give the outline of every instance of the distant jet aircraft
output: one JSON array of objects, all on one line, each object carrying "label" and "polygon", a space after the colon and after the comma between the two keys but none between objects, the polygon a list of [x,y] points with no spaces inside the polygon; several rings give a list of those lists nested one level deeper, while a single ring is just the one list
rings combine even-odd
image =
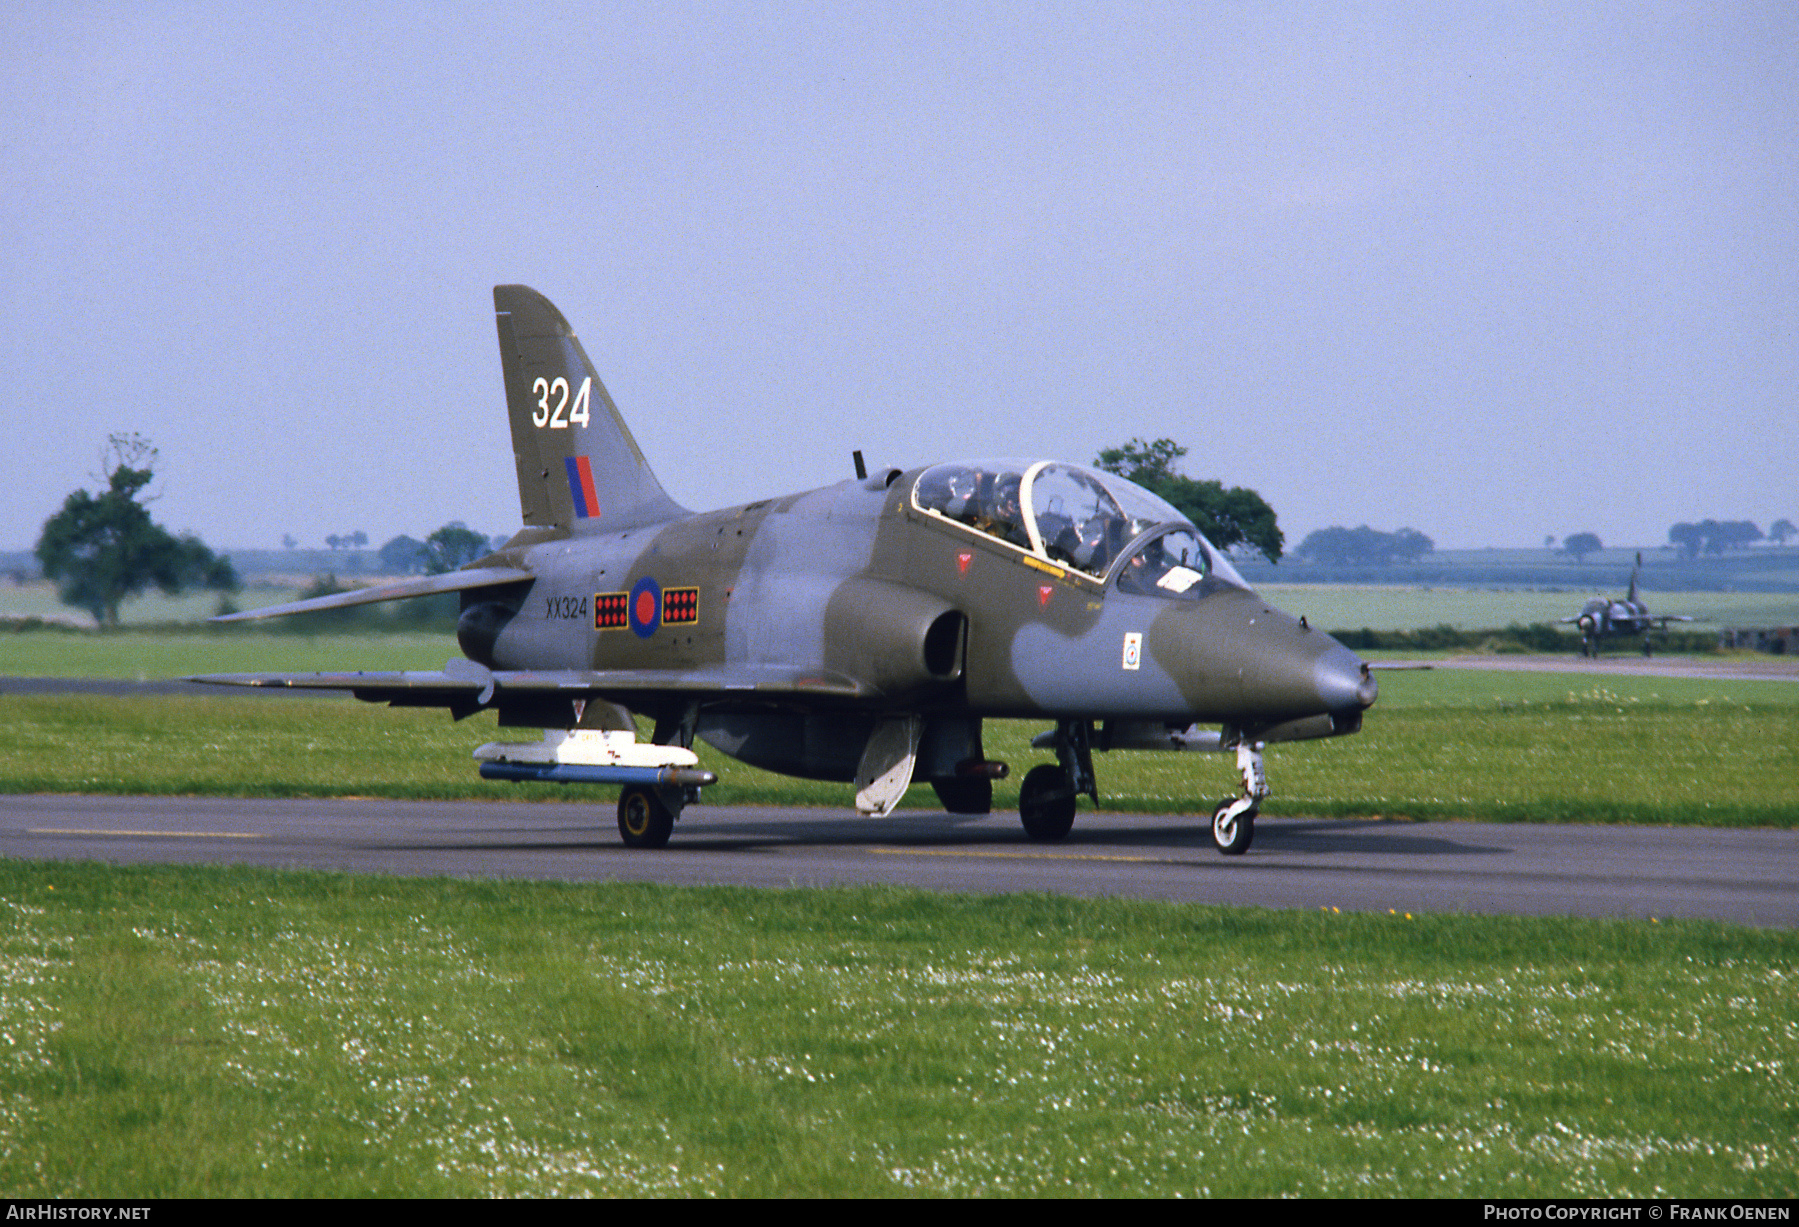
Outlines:
[{"label": "distant jet aircraft", "polygon": [[[494,297],[524,526],[504,547],[456,572],[226,616],[224,622],[458,591],[460,658],[433,672],[208,675],[194,680],[234,685],[337,689],[396,706],[444,706],[457,718],[492,708],[501,726],[544,729],[542,741],[489,743],[477,751],[483,777],[620,783],[618,828],[630,847],[661,847],[682,809],[716,776],[696,766],[695,737],[738,760],[780,773],[854,783],[861,813],[888,814],[914,777],[928,780],[951,813],[986,813],[1008,764],[989,760],[982,746],[983,719],[1041,717],[1055,724],[1038,742],[1056,755],[1023,778],[1019,816],[1030,838],[1054,841],[1070,831],[1079,793],[1099,801],[1092,752],[1119,748],[1235,752],[1242,792],[1216,806],[1211,829],[1219,851],[1237,855],[1249,848],[1266,786],[1264,744],[1355,733],[1379,689],[1366,664],[1335,640],[1265,603],[1201,533],[1167,502],[1121,478],[1067,463],[1001,457],[866,474],[827,487],[696,515],[675,504],[656,480],[566,320],[546,298],[523,286],[499,286]],[[632,712],[654,720],[651,743],[638,743]]]},{"label": "distant jet aircraft", "polygon": [[1616,601],[1596,596],[1586,602],[1579,614],[1560,619],[1563,624],[1577,624],[1582,634],[1582,656],[1593,657],[1599,656],[1605,638],[1642,634],[1642,652],[1646,657],[1652,654],[1650,631],[1658,625],[1665,635],[1668,621],[1693,622],[1693,617],[1680,615],[1650,615],[1638,594],[1641,553],[1636,554],[1627,596]]}]

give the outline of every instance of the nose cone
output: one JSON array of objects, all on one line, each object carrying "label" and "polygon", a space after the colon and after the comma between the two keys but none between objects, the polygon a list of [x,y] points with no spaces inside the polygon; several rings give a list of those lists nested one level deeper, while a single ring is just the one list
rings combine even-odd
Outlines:
[{"label": "nose cone", "polygon": [[1318,657],[1313,668],[1313,681],[1325,709],[1332,712],[1358,711],[1371,707],[1377,698],[1379,688],[1367,665],[1350,650],[1340,645],[1335,645]]},{"label": "nose cone", "polygon": [[1361,659],[1338,641],[1258,602],[1240,611],[1239,638],[1230,646],[1241,688],[1241,713],[1249,719],[1283,720],[1330,714],[1346,716],[1359,713],[1375,702],[1379,688]]}]

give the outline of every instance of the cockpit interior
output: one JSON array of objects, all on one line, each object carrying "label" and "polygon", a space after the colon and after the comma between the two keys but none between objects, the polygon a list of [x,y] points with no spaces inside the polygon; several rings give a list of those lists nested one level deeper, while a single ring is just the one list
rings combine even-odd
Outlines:
[{"label": "cockpit interior", "polygon": [[1221,584],[1249,587],[1224,556],[1174,506],[1125,478],[1059,462],[1000,459],[944,463],[923,472],[912,489],[912,504],[918,511],[956,524],[1021,551],[1102,582],[1115,575],[1118,589],[1137,595],[1194,600]]}]

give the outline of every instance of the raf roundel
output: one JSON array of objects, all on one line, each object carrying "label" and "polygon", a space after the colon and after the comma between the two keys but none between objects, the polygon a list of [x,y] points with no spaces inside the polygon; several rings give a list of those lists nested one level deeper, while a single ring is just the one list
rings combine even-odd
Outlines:
[{"label": "raf roundel", "polygon": [[628,609],[631,629],[641,638],[651,638],[661,626],[661,589],[653,577],[646,576],[639,580],[631,590]]}]

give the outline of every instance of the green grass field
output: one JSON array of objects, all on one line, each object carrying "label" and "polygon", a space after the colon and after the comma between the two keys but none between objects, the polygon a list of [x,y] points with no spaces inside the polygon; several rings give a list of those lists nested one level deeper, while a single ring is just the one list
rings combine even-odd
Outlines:
[{"label": "green grass field", "polygon": [[755,1195],[1120,1196],[1790,1197],[1799,1192],[1798,937],[1711,924],[1294,913],[1046,896],[962,897],[886,889],[791,891],[421,880],[264,870],[0,862],[0,1184],[10,1197]]},{"label": "green grass field", "polygon": [[[1267,761],[1274,792],[1265,813],[1291,815],[1518,821],[1599,821],[1792,827],[1799,824],[1799,683],[1584,676],[1445,671],[1385,673],[1382,698],[1355,737],[1270,747]],[[297,697],[125,698],[90,696],[0,696],[0,790],[11,792],[544,799],[611,807],[616,790],[599,787],[501,784],[478,779],[470,753],[483,741],[532,736],[528,731],[499,731],[490,715],[455,723],[441,712]],[[1142,812],[1203,812],[1237,787],[1230,756],[1121,752],[1096,756],[1104,808]],[[850,786],[790,779],[747,767],[699,745],[702,761],[722,776],[705,800],[718,804],[852,805]],[[1028,743],[1045,725],[997,720],[987,726],[987,753],[1012,763],[1012,776],[995,787],[998,808],[1015,807],[1017,786],[1030,764],[1051,758]],[[907,806],[937,807],[929,787],[914,785]]]},{"label": "green grass field", "polygon": [[252,629],[128,630],[107,633],[38,631],[0,634],[0,676],[107,678],[159,680],[205,673],[230,672],[439,669],[450,659],[462,657],[453,634],[418,632],[301,635]]},{"label": "green grass field", "polygon": [[[306,872],[0,861],[0,1186],[11,1196],[1275,1196],[1793,1196],[1799,1192],[1798,935],[1709,924],[1284,912],[1035,896],[973,898],[884,889],[781,891],[396,879]],[[1799,826],[1799,683],[1437,671],[1383,674],[1381,699],[1357,737],[1271,748],[1272,813]],[[495,724],[335,699],[0,696],[0,791],[546,798],[612,809],[613,790],[482,782],[469,755]],[[0,640],[78,642],[50,673],[133,675],[156,643],[166,675],[206,669],[437,666],[454,650],[443,636],[208,636],[14,635]],[[1227,756],[1099,755],[1107,808],[1198,812],[1235,787]],[[724,779],[707,801],[850,805],[850,788],[773,777],[702,751]],[[996,803],[1013,806],[1037,724],[991,722],[987,749],[1014,764]]]},{"label": "green grass field", "polygon": [[[125,626],[182,622],[200,622],[217,612],[221,597],[216,591],[200,591],[169,597],[153,589],[144,595],[126,600],[120,607],[120,622]],[[0,616],[57,618],[92,627],[92,618],[87,612],[61,603],[54,584],[38,580],[25,583],[0,583]],[[302,585],[259,583],[247,586],[230,598],[240,609],[278,604],[295,599]]]}]

